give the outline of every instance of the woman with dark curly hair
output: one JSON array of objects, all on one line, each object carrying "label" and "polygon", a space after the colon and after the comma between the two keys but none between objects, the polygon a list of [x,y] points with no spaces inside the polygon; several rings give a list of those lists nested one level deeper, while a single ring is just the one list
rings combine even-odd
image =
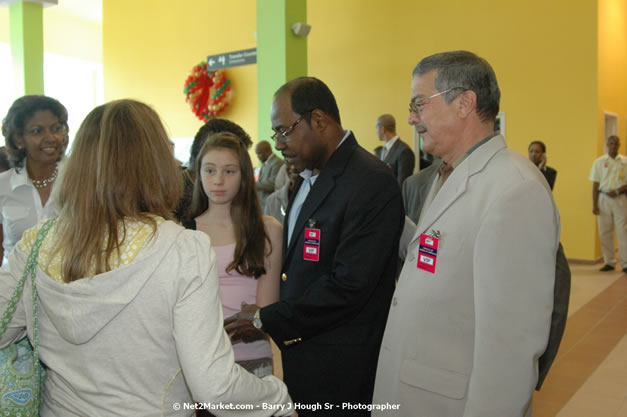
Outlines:
[{"label": "woman with dark curly hair", "polygon": [[0,253],[0,262],[5,259],[26,230],[42,220],[56,215],[56,206],[51,195],[59,169],[58,165],[68,145],[68,114],[66,108],[58,101],[49,97],[38,95],[28,95],[15,100],[2,122],[2,131],[12,169],[0,174],[0,238],[2,242]]}]

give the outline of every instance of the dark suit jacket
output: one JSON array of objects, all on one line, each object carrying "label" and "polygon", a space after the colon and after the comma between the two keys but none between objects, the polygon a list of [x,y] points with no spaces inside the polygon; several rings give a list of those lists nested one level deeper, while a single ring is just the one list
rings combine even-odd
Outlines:
[{"label": "dark suit jacket", "polygon": [[404,206],[407,215],[413,222],[417,224],[419,219],[424,202],[430,190],[435,177],[441,164],[441,160],[438,159],[431,165],[406,179],[406,180],[402,185],[402,194]]},{"label": "dark suit jacket", "polygon": [[567,260],[562,246],[560,242],[558,249],[556,260],[556,273],[554,291],[554,302],[548,343],[545,351],[538,361],[539,369],[539,375],[536,390],[540,389],[549,370],[557,354],[560,343],[565,329],[568,311],[569,299],[571,283],[571,274]]},{"label": "dark suit jacket", "polygon": [[546,179],[551,189],[552,190],[553,190],[556,178],[557,172],[556,170],[550,167],[546,166],[541,171],[544,176]]},{"label": "dark suit jacket", "polygon": [[[282,277],[279,302],[261,309],[260,315],[264,327],[282,351],[284,378],[293,400],[300,403],[340,404],[346,402],[371,404],[379,350],[394,288],[399,239],[404,221],[400,190],[388,167],[358,145],[352,133],[332,155],[322,170],[303,205],[295,226],[290,244],[286,247],[291,206],[303,179],[299,179],[292,195],[285,220]],[[320,256],[317,262],[303,260],[305,230],[313,223],[313,228],[320,229]],[[321,409],[315,416],[329,415],[370,416],[366,410],[354,412]],[[308,415],[307,410],[297,410],[301,416]]]},{"label": "dark suit jacket", "polygon": [[420,170],[423,170],[427,168],[432,165],[433,162],[427,159],[421,158],[419,160],[419,166]]},{"label": "dark suit jacket", "polygon": [[[549,337],[546,350],[538,360],[539,374],[536,390],[539,390],[557,354],[565,328],[568,310],[571,281],[571,274],[563,248],[560,242],[556,257],[556,270],[554,290],[554,302]],[[425,201],[442,161],[438,160],[429,167],[408,178],[403,184],[402,190],[404,206],[408,216],[417,224]]]},{"label": "dark suit jacket", "polygon": [[383,161],[391,167],[400,187],[406,178],[413,174],[415,163],[415,156],[410,147],[399,138],[396,141],[392,147],[387,153]]}]

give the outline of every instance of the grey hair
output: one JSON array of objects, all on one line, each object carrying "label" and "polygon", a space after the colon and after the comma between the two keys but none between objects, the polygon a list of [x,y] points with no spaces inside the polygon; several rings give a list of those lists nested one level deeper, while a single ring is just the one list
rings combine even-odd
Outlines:
[{"label": "grey hair", "polygon": [[443,95],[445,100],[448,104],[461,93],[460,89],[473,91],[477,97],[477,113],[482,121],[494,121],[499,112],[500,92],[494,71],[486,60],[469,51],[450,51],[432,55],[421,60],[413,70],[412,76],[422,76],[432,71],[437,71],[434,87],[440,92],[453,87],[453,90]]}]

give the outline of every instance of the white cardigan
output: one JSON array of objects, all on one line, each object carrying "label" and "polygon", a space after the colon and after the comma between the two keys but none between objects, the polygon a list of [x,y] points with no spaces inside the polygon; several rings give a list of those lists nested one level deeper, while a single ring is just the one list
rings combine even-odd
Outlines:
[{"label": "white cardigan", "polygon": [[[284,384],[272,375],[261,380],[234,364],[231,344],[224,330],[215,263],[215,255],[206,234],[189,230],[169,221],[159,226],[157,233],[141,250],[133,262],[112,271],[66,284],[51,279],[38,269],[36,282],[39,295],[39,350],[41,360],[48,368],[44,403],[41,412],[41,417],[82,416],[193,416],[193,402],[210,403],[215,407],[232,409],[210,409],[216,416],[255,416],[288,415],[293,412],[293,405]],[[28,280],[10,328],[0,341],[0,348],[22,337],[26,330],[32,341],[32,311],[31,284]],[[5,309],[24,268],[28,254],[23,253],[17,245],[9,258],[9,265],[0,269],[0,314]],[[253,410],[241,410],[242,405]]]}]

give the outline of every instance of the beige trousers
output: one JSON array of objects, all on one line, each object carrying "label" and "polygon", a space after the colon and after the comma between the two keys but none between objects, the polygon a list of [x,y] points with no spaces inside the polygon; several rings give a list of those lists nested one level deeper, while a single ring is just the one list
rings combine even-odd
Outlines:
[{"label": "beige trousers", "polygon": [[599,194],[599,208],[598,223],[602,254],[606,265],[616,265],[616,259],[614,245],[614,228],[616,231],[618,242],[620,259],[622,268],[627,268],[627,195],[623,194],[613,199],[605,194]]}]

